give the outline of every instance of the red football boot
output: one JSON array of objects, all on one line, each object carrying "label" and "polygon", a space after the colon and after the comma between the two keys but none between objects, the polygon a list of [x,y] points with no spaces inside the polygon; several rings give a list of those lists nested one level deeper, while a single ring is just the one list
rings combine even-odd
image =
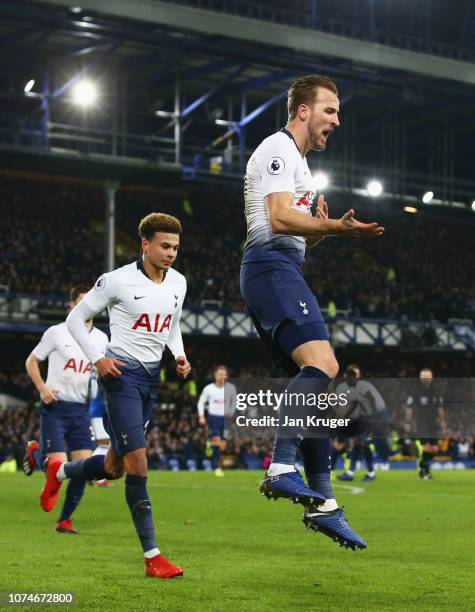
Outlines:
[{"label": "red football boot", "polygon": [[26,451],[23,460],[22,465],[25,476],[31,476],[34,471],[36,467],[36,460],[33,454],[35,450],[39,449],[39,445],[38,442],[33,440],[27,442]]},{"label": "red football boot", "polygon": [[46,481],[40,495],[40,505],[45,512],[50,512],[53,508],[57,500],[59,490],[62,484],[56,477],[57,472],[62,464],[59,460],[53,457],[45,459],[45,471]]},{"label": "red football boot", "polygon": [[55,530],[60,533],[78,534],[80,532],[72,526],[72,521],[71,519],[67,519],[62,521],[58,521],[55,527]]},{"label": "red football boot", "polygon": [[98,480],[94,482],[94,485],[97,487],[112,487],[116,485],[114,485],[106,479],[104,478],[105,479]]},{"label": "red football boot", "polygon": [[169,562],[160,554],[159,554],[154,557],[149,559],[145,557],[145,566],[146,576],[164,578],[172,578],[183,575],[183,570],[181,567],[174,565]]}]

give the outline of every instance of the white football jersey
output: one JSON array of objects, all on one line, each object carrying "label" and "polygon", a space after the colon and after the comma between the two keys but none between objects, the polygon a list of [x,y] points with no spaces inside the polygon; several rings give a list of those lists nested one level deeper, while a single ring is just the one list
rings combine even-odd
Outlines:
[{"label": "white football jersey", "polygon": [[297,249],[299,258],[303,261],[306,243],[303,237],[297,236],[274,234],[271,229],[265,197],[271,193],[289,192],[294,194],[292,209],[311,216],[311,208],[315,195],[315,182],[309,169],[306,158],[302,156],[291,133],[284,129],[265,139],[254,152],[248,162],[246,170],[244,189],[247,232],[244,261],[254,261],[253,256],[259,256],[263,248],[275,250]]},{"label": "white football jersey", "polygon": [[[39,343],[32,352],[41,362],[48,358],[48,371],[46,385],[51,388],[57,390],[58,401],[86,403],[89,392],[89,383],[94,364],[84,353],[63,322],[63,323],[50,327],[43,335]],[[104,351],[108,341],[107,334],[94,327],[90,332],[86,331],[92,342]]]},{"label": "white football jersey", "polygon": [[163,282],[159,284],[155,283],[146,275],[141,259],[101,276],[79,304],[72,310],[67,319],[68,328],[93,363],[104,356],[104,350],[98,346],[84,333],[85,327],[84,322],[107,308],[109,313],[111,338],[107,348],[117,356],[129,357],[144,364],[156,363],[161,360],[164,349],[167,345],[175,357],[185,355],[179,323],[186,290],[186,278],[174,269],[167,270]]},{"label": "white football jersey", "polygon": [[209,415],[216,416],[224,416],[225,412],[227,414],[233,413],[235,409],[236,389],[234,385],[226,381],[224,387],[218,387],[215,383],[211,383],[205,386],[198,401],[198,412],[199,416],[204,416],[205,408],[207,406]]}]

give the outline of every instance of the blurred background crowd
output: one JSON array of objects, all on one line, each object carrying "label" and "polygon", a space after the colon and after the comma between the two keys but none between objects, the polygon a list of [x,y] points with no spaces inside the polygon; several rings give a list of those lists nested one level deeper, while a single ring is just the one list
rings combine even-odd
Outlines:
[{"label": "blurred background crowd", "polygon": [[[417,321],[446,321],[451,318],[475,320],[473,225],[453,214],[448,217],[436,213],[412,215],[384,208],[358,209],[357,203],[344,201],[339,194],[329,194],[330,215],[339,215],[350,206],[355,206],[365,221],[376,219],[386,226],[384,241],[328,238],[308,254],[304,272],[321,306],[331,315],[339,311],[352,316]],[[0,203],[0,277],[3,291],[12,297],[27,294],[45,305],[63,301],[71,285],[85,282],[92,284],[103,271],[104,231],[104,192],[92,184],[0,175],[0,187],[3,196]],[[175,267],[188,278],[187,304],[209,303],[241,310],[243,306],[239,291],[239,268],[245,233],[241,194],[214,187],[202,192],[189,192],[144,186],[119,190],[117,196],[117,221],[118,227],[117,264],[123,264],[138,256],[137,220],[152,210],[174,213],[182,220],[184,228],[181,251]]]}]

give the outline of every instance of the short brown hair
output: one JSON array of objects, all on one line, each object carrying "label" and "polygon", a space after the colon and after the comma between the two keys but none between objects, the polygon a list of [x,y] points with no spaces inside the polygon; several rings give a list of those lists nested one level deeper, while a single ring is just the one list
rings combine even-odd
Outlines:
[{"label": "short brown hair", "polygon": [[138,232],[141,239],[152,240],[156,232],[164,232],[178,234],[182,234],[182,227],[180,222],[176,217],[163,213],[150,213],[141,220],[138,227]]},{"label": "short brown hair", "polygon": [[70,289],[69,294],[69,300],[75,302],[79,296],[79,295],[88,293],[90,289],[91,288],[84,284],[80,284],[75,286]]},{"label": "short brown hair", "polygon": [[300,104],[304,104],[311,105],[315,98],[318,87],[325,88],[338,95],[338,91],[334,82],[326,76],[318,75],[309,75],[300,77],[293,82],[288,91],[287,103],[289,120],[296,118],[298,108]]}]

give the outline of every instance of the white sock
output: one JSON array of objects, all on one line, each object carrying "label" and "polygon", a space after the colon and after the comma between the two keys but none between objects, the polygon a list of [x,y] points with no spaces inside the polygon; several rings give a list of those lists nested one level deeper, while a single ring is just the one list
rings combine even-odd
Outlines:
[{"label": "white sock", "polygon": [[109,445],[98,445],[94,451],[92,456],[101,455],[106,455],[108,451],[109,447]]},{"label": "white sock", "polygon": [[368,476],[373,477],[375,476],[375,472],[374,470],[369,472],[368,471]]},{"label": "white sock", "polygon": [[325,501],[322,505],[318,506],[318,511],[324,512],[328,512],[336,509],[339,507],[338,504],[334,498],[329,498],[325,500]]},{"label": "white sock", "polygon": [[278,476],[286,473],[295,472],[295,468],[293,465],[277,463],[272,462],[269,467],[267,471],[267,475],[271,477]]},{"label": "white sock", "polygon": [[346,473],[347,474],[350,476],[354,476],[354,472],[351,470],[347,470]]},{"label": "white sock", "polygon": [[62,481],[66,479],[67,477],[64,470],[64,463],[62,463],[56,474],[56,479],[60,481]]},{"label": "white sock", "polygon": [[152,558],[160,554],[160,552],[158,548],[156,547],[144,553],[144,557],[148,559]]}]

